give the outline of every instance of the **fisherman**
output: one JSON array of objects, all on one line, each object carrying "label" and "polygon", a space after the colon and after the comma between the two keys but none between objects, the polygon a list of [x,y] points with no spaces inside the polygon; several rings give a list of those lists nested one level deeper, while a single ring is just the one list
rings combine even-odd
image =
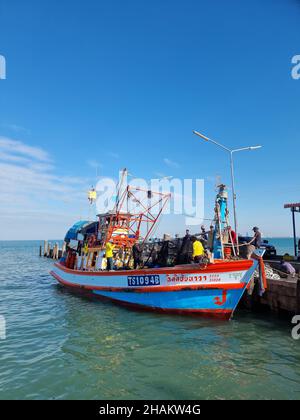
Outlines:
[{"label": "fisherman", "polygon": [[192,245],[190,232],[187,228],[186,233],[186,235],[182,238],[181,245],[179,243],[179,248],[177,254],[176,260],[176,264],[187,264],[191,263],[192,259]]},{"label": "fisherman", "polygon": [[83,251],[84,255],[87,255],[88,253],[88,248],[89,250],[88,245],[86,241],[83,247]]},{"label": "fisherman", "polygon": [[249,243],[249,244],[253,245],[256,249],[261,247],[262,241],[261,232],[260,232],[258,227],[253,227],[254,236],[253,237]]},{"label": "fisherman", "polygon": [[237,244],[237,235],[235,231],[230,227],[232,226],[228,226],[229,245],[230,244],[234,245],[233,246],[234,248]]},{"label": "fisherman", "polygon": [[288,262],[283,259],[282,258],[280,266],[280,270],[285,273],[288,274],[292,275],[292,277],[295,277],[296,271],[292,264]]},{"label": "fisherman", "polygon": [[106,249],[105,254],[107,261],[107,270],[109,271],[113,270],[113,264],[114,266],[113,257],[113,251],[115,247],[114,243],[113,245],[113,240],[111,240],[106,243]]},{"label": "fisherman", "polygon": [[196,264],[197,263],[201,262],[201,260],[204,254],[204,249],[202,244],[194,235],[191,240],[192,240],[193,246],[193,260]]},{"label": "fisherman", "polygon": [[94,187],[92,186],[91,190],[88,193],[88,199],[90,203],[91,204],[92,204],[96,201],[97,197],[97,193]]},{"label": "fisherman", "polygon": [[142,250],[139,244],[137,243],[135,243],[132,248],[132,252],[134,261],[134,269],[136,269],[141,265],[142,261]]},{"label": "fisherman", "polygon": [[213,224],[212,226],[211,224],[210,229],[208,233],[207,247],[211,252],[213,251],[213,247],[214,233],[215,232]]},{"label": "fisherman", "polygon": [[186,233],[186,234],[184,238],[187,239],[191,237],[190,232],[187,228]]},{"label": "fisherman", "polygon": [[203,224],[201,227],[201,238],[205,241],[209,240],[208,239],[208,236],[206,232],[205,226]]},{"label": "fisherman", "polygon": [[150,267],[155,267],[157,265],[158,259],[159,250],[158,248],[158,244],[154,244],[150,252],[150,255],[148,259],[149,260],[147,266]]}]

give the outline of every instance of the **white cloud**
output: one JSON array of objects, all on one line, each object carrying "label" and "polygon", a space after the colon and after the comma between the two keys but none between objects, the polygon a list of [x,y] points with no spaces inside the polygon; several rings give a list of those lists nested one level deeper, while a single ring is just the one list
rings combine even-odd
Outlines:
[{"label": "white cloud", "polygon": [[24,163],[30,163],[30,159],[26,158],[27,157],[15,155],[1,151],[1,146],[0,148],[0,161],[6,161]]},{"label": "white cloud", "polygon": [[30,134],[30,130],[22,126],[15,124],[1,124],[1,127],[8,129],[17,133],[21,133]]},{"label": "white cloud", "polygon": [[180,166],[177,162],[173,161],[172,160],[168,158],[164,158],[164,163],[168,166],[172,168],[178,168],[176,169],[180,168]]},{"label": "white cloud", "polygon": [[[33,239],[37,233],[36,226],[39,225],[39,230],[43,225],[41,221],[45,220],[45,231],[51,232],[51,228],[47,222],[51,223],[52,228],[56,229],[55,220],[59,211],[64,217],[66,231],[70,224],[79,217],[78,211],[87,208],[86,192],[90,184],[88,179],[77,177],[60,176],[46,150],[7,138],[0,137],[0,222],[2,221],[1,238],[11,237],[12,232],[7,232],[21,223],[21,220],[31,220],[30,225]],[[23,229],[19,229],[12,235],[17,239],[28,239],[29,226]],[[48,219],[52,213],[54,218]],[[65,233],[62,229],[61,237]],[[33,214],[38,217],[34,220]],[[58,219],[57,224],[62,225]]]},{"label": "white cloud", "polygon": [[40,148],[36,147],[29,146],[25,144],[20,141],[10,139],[6,137],[0,137],[0,151],[4,151],[8,152],[12,156],[17,156],[17,158],[20,154],[23,158],[29,158],[36,159],[42,161],[49,161],[50,158],[47,152]]},{"label": "white cloud", "polygon": [[103,167],[103,165],[97,161],[95,160],[88,160],[87,163],[91,168],[95,169],[99,169]]},{"label": "white cloud", "polygon": [[154,172],[154,176],[160,179],[163,178],[165,178],[167,175],[161,172]]},{"label": "white cloud", "polygon": [[109,152],[108,155],[110,157],[114,158],[115,159],[119,159],[120,157],[121,156],[117,153],[113,152]]},{"label": "white cloud", "polygon": [[41,172],[47,172],[52,171],[56,168],[55,167],[53,164],[40,162],[36,163],[32,163],[32,161],[29,165],[30,168],[36,171]]}]

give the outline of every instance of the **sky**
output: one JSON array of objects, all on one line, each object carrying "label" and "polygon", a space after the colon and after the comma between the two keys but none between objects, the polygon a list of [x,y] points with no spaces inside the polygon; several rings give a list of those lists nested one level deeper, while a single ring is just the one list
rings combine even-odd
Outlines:
[{"label": "sky", "polygon": [[[251,232],[253,225],[259,226],[265,236],[290,236],[292,232],[290,212],[282,208],[285,202],[300,202],[299,167],[300,145],[299,115],[300,107],[300,81],[292,78],[292,57],[300,53],[300,0],[211,1],[207,0],[59,0],[0,0],[0,54],[6,59],[6,80],[0,80],[0,239],[62,239],[68,227],[81,218],[87,218],[90,212],[86,192],[99,176],[116,177],[120,169],[126,167],[136,176],[148,179],[164,176],[205,180],[205,218],[211,218],[213,214],[216,181],[230,185],[229,157],[225,152],[193,135],[192,130],[197,130],[230,148],[262,144],[262,149],[235,154],[235,165],[239,233]],[[186,220],[180,216],[165,216],[160,225],[160,233],[184,233]]]}]

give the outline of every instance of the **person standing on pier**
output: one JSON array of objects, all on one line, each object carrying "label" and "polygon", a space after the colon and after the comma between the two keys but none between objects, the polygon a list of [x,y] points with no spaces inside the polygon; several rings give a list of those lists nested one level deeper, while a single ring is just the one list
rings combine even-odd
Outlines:
[{"label": "person standing on pier", "polygon": [[286,262],[283,258],[281,261],[280,267],[280,271],[281,271],[287,274],[293,276],[291,277],[295,277],[296,273],[296,271],[292,264],[287,261]]}]

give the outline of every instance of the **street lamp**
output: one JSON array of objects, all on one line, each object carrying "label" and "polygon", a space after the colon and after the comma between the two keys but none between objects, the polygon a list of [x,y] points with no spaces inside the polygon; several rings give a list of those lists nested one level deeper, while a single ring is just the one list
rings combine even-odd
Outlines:
[{"label": "street lamp", "polygon": [[[230,149],[219,143],[205,136],[197,131],[193,131],[194,134],[200,137],[206,141],[210,142],[223,149],[229,153],[230,155],[231,178],[232,190],[233,203],[234,219],[234,223],[237,240],[237,246],[238,244],[238,228],[237,224],[236,205],[235,181],[234,174],[234,169],[233,154],[237,152],[248,150],[254,150],[258,149],[262,147],[261,145],[254,146],[250,146],[236,149]],[[238,253],[239,253],[239,249],[237,248]]]}]

